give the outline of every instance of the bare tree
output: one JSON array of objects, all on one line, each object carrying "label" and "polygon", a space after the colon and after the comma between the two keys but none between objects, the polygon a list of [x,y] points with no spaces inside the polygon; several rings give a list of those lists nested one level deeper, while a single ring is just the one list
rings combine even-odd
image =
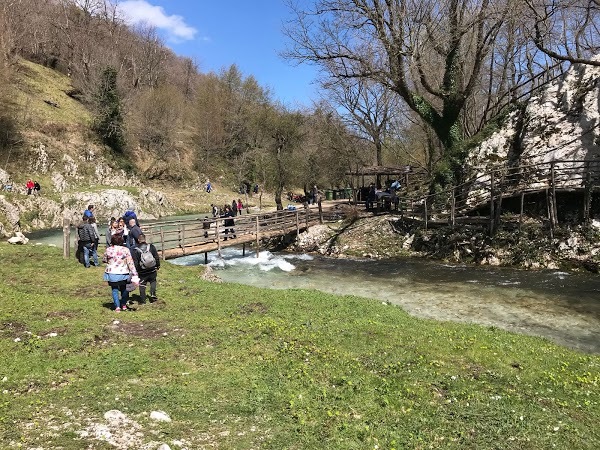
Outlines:
[{"label": "bare tree", "polygon": [[316,0],[314,8],[308,11],[292,5],[296,18],[285,28],[291,44],[285,56],[295,61],[315,63],[337,78],[369,78],[398,94],[434,131],[446,150],[452,149],[463,137],[460,118],[467,101],[478,85],[483,64],[509,12],[513,0],[484,0],[477,2],[464,0]]},{"label": "bare tree", "polygon": [[328,97],[336,105],[342,108],[341,116],[346,126],[354,130],[357,135],[363,137],[373,144],[375,151],[373,161],[378,165],[383,165],[383,149],[384,143],[389,134],[389,128],[399,110],[399,98],[394,92],[371,80],[362,78],[354,79],[346,79],[332,78],[321,83]]},{"label": "bare tree", "polygon": [[532,25],[530,29],[531,38],[539,50],[556,60],[600,66],[600,60],[593,58],[600,52],[600,0],[524,0],[529,10],[529,15]]}]

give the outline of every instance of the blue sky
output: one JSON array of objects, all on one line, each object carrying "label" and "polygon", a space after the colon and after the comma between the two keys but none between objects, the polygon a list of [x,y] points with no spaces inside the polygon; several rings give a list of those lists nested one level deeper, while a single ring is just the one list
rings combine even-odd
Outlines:
[{"label": "blue sky", "polygon": [[317,74],[315,68],[306,65],[294,66],[289,62],[282,60],[278,55],[285,47],[285,40],[281,30],[284,22],[292,16],[282,0],[231,0],[227,1],[209,0],[119,0],[118,8],[131,24],[145,23],[155,26],[167,45],[177,54],[194,58],[201,72],[216,72],[235,63],[245,76],[253,75],[262,87],[270,87],[275,98],[292,107],[309,106],[316,97],[316,87],[313,82]]}]

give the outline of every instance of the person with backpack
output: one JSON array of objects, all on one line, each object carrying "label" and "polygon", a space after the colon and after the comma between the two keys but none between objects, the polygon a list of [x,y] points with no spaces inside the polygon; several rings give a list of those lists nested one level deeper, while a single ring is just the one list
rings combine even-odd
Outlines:
[{"label": "person with backpack", "polygon": [[156,301],[158,298],[156,294],[156,284],[157,272],[160,267],[160,258],[154,245],[147,242],[143,233],[138,236],[138,246],[132,250],[132,256],[140,281],[139,287],[140,293],[140,303],[143,304],[146,300],[146,286],[150,283],[150,288],[149,299],[151,303]]},{"label": "person with backpack", "polygon": [[78,240],[78,252],[83,254],[83,263],[86,268],[90,268],[90,256],[94,265],[94,266],[99,266],[98,257],[95,245],[96,237],[96,233],[93,227],[89,222],[89,218],[83,215],[82,222],[77,226]]}]

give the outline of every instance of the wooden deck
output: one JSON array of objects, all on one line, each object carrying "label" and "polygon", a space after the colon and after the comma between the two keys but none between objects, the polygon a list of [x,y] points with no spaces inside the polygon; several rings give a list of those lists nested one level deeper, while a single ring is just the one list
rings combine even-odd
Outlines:
[{"label": "wooden deck", "polygon": [[225,247],[249,244],[254,245],[254,249],[258,252],[261,240],[293,234],[299,234],[311,226],[322,223],[340,220],[344,216],[343,211],[334,204],[314,206],[307,209],[301,207],[295,210],[274,211],[256,214],[239,215],[233,218],[234,226],[225,226],[226,218],[216,218],[168,221],[145,225],[142,228],[149,242],[153,242],[162,258],[166,260],[188,255],[218,251]]}]

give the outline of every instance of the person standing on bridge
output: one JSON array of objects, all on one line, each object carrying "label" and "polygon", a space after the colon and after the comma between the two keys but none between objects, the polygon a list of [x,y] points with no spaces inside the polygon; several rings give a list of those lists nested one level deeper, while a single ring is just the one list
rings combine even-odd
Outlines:
[{"label": "person standing on bridge", "polygon": [[236,238],[234,227],[234,218],[233,220],[234,215],[230,206],[226,205],[224,211],[224,213],[221,217],[225,218],[224,222],[225,232],[224,230],[225,235],[224,240],[227,240],[230,232],[232,235],[232,239]]}]

